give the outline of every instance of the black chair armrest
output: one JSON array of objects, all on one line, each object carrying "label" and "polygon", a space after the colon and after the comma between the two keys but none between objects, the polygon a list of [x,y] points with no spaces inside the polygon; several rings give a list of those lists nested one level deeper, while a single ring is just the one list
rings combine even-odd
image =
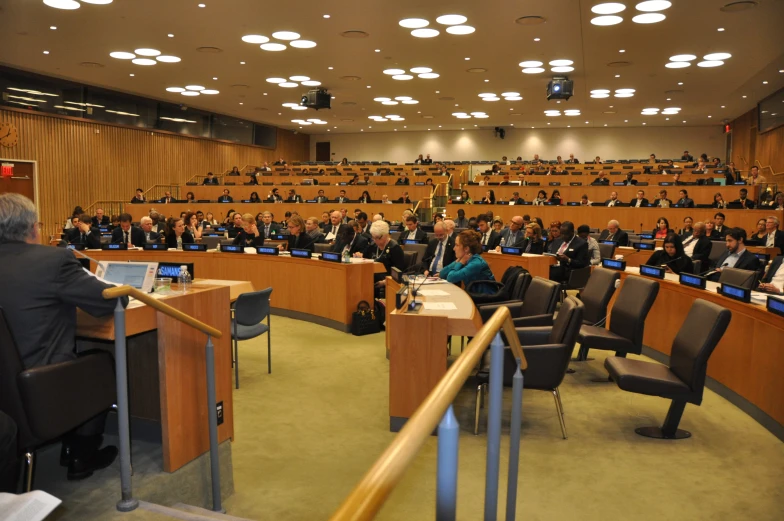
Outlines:
[{"label": "black chair armrest", "polygon": [[466,292],[470,292],[475,286],[484,285],[488,285],[494,287],[496,291],[497,291],[504,287],[504,284],[497,281],[491,280],[478,280],[476,281],[469,282],[465,289]]},{"label": "black chair armrest", "polygon": [[519,317],[512,319],[516,328],[526,327],[524,328],[535,327],[552,327],[554,322],[553,315],[543,314],[545,315],[538,315],[523,317]]},{"label": "black chair armrest", "polygon": [[116,400],[116,388],[113,357],[106,351],[80,357],[74,360],[25,370],[17,376],[17,382],[27,415],[28,423],[35,437],[42,440],[52,440],[71,430],[100,413],[111,407]]},{"label": "black chair armrest", "polygon": [[509,308],[512,318],[519,316],[522,308],[523,303],[520,301],[507,301],[507,302],[488,304],[483,304],[478,306],[479,311],[483,321],[486,322],[495,312],[500,307],[505,306]]}]

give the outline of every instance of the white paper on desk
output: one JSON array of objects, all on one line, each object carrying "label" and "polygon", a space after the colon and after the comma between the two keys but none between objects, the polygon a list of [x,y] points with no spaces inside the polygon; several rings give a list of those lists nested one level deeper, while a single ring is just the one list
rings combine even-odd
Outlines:
[{"label": "white paper on desk", "polygon": [[457,308],[455,304],[451,302],[424,302],[422,307],[426,310],[456,310]]},{"label": "white paper on desk", "polygon": [[42,491],[38,490],[19,495],[4,493],[0,493],[0,520],[5,521],[40,521],[47,517],[62,501],[54,496]]},{"label": "white paper on desk", "polygon": [[447,292],[442,290],[434,289],[421,289],[416,292],[420,295],[427,296],[447,296],[450,294]]}]

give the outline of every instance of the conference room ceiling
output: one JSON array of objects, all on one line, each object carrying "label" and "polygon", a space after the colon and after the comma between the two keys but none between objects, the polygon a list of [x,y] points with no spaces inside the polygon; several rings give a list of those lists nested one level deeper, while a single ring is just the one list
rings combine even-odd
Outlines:
[{"label": "conference room ceiling", "polygon": [[[309,133],[439,130],[504,127],[535,128],[713,125],[740,115],[784,85],[784,1],[733,2],[729,0],[673,0],[660,23],[635,23],[638,1],[623,1],[622,23],[602,27],[591,23],[600,0],[498,1],[396,1],[271,2],[247,0],[115,0],[107,5],[96,5],[112,0],[78,0],[79,9],[65,10],[46,6],[42,0],[0,0],[0,64]],[[284,79],[302,75],[321,83],[334,97],[331,110],[295,110],[282,104],[296,103],[310,87],[301,84],[289,89],[267,81],[268,77]],[[553,60],[571,60],[574,70],[563,74],[574,81],[575,93],[569,101],[547,101],[545,93]],[[174,64],[135,54],[155,65],[137,65],[128,60],[109,57],[112,52],[130,52],[146,48],[182,59]],[[436,18],[449,14],[463,15],[475,33],[452,35]],[[398,21],[420,17],[441,34],[431,38],[417,38]],[[258,34],[287,47],[283,51],[266,51],[241,37]],[[293,31],[317,46],[309,48],[291,47],[291,40],[273,38],[276,31]],[[219,93],[187,96],[165,89],[196,85]],[[687,68],[666,68],[670,56],[695,55]],[[697,65],[716,53],[730,53],[722,65],[708,68]],[[521,73],[523,61],[542,61],[543,73]],[[417,104],[382,104],[377,98],[411,97]],[[397,80],[382,71],[400,68],[413,79]],[[327,124],[300,125],[291,120],[319,118]],[[488,117],[459,118],[452,113],[484,112]],[[634,89],[632,97],[615,97],[616,89]],[[595,89],[608,89],[609,98],[590,97]],[[433,69],[423,78],[409,70],[418,67]],[[374,121],[369,116],[399,116],[398,120]],[[478,94],[497,94],[498,101],[484,101]],[[522,99],[506,100],[501,94],[518,93]],[[660,108],[657,114],[642,115],[645,108]],[[545,116],[545,110],[560,110],[561,116]],[[566,116],[564,111],[577,109],[580,116]],[[663,114],[666,108],[681,108],[677,113]],[[46,0],[74,5],[76,0]]]}]

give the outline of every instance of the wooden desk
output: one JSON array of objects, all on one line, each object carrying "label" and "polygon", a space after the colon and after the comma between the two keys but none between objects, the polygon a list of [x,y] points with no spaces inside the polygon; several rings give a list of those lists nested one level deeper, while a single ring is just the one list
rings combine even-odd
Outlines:
[{"label": "wooden desk", "polygon": [[[132,301],[126,311],[126,334],[128,345],[129,394],[130,413],[132,417],[159,423],[161,427],[164,472],[173,472],[209,450],[208,413],[206,398],[205,335],[137,301]],[[234,438],[229,304],[231,291],[228,286],[208,285],[201,283],[186,294],[173,294],[161,298],[168,304],[223,332],[222,338],[213,340],[215,355],[216,400],[223,403],[224,422],[217,427],[219,442]],[[95,347],[112,350],[115,336],[113,316],[96,318],[79,311],[77,317],[77,336],[80,349]]]},{"label": "wooden desk", "polygon": [[376,263],[356,260],[350,264],[328,262],[315,259],[304,259],[281,256],[224,253],[213,251],[204,252],[160,251],[107,251],[88,250],[86,254],[97,260],[142,261],[157,261],[194,264],[194,275],[198,278],[221,279],[233,279],[242,278],[251,283],[256,290],[272,287],[271,306],[274,314],[310,321],[342,331],[349,331],[353,314],[359,301],[373,302],[373,275]]},{"label": "wooden desk", "polygon": [[[456,285],[446,283],[422,286],[421,290],[440,290],[446,292],[447,296],[418,296],[417,302],[453,302],[458,309],[446,311],[421,309],[417,314],[394,309],[389,312],[387,323],[390,371],[389,384],[389,403],[390,431],[398,432],[408,419],[447,371],[447,336],[473,336],[482,325],[481,318],[468,294]],[[393,297],[399,286],[387,276],[387,308],[394,307]]]},{"label": "wooden desk", "polygon": [[538,276],[549,280],[549,267],[557,262],[554,257],[542,255],[523,254],[522,256],[491,253],[487,252],[482,254],[482,258],[488,263],[497,281],[500,281],[502,276],[506,269],[512,266],[521,266],[529,271],[532,277]]},{"label": "wooden desk", "polygon": [[[216,201],[223,193],[223,189],[229,189],[231,197],[237,202],[250,199],[251,193],[255,192],[263,200],[267,198],[273,188],[277,188],[280,195],[285,199],[288,195],[289,190],[293,189],[302,197],[303,201],[316,198],[319,191],[323,190],[331,203],[338,197],[341,190],[345,190],[347,197],[354,202],[358,201],[364,191],[368,191],[374,201],[380,202],[383,195],[388,195],[389,199],[394,202],[406,192],[409,194],[409,198],[413,201],[429,197],[433,188],[429,186],[418,186],[410,185],[369,185],[365,186],[315,185],[292,186],[288,185],[262,186],[247,185],[235,186],[205,186],[181,187],[180,197],[184,198],[188,192],[193,192],[196,200],[205,200]],[[262,203],[272,204],[266,201]]]},{"label": "wooden desk", "polygon": [[[768,312],[763,304],[754,303],[746,304],[721,296],[715,292],[715,283],[708,282],[709,289],[705,291],[678,284],[676,277],[668,274],[666,279],[660,282],[660,289],[656,300],[646,320],[644,339],[644,345],[670,356],[672,343],[695,299],[700,298],[720,305],[732,311],[732,319],[726,332],[710,359],[707,374],[760,409],[778,423],[784,426],[784,380],[781,376],[784,371],[784,318]],[[630,276],[638,276],[633,268],[621,273],[621,282]]]}]

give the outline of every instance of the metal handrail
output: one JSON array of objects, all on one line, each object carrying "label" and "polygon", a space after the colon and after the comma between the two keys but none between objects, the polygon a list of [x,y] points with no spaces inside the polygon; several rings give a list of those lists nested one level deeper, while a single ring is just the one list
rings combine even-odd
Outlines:
[{"label": "metal handrail", "polygon": [[[330,518],[330,521],[359,521],[370,520],[377,514],[416,456],[441,420],[449,415],[452,403],[492,341],[497,348],[491,356],[498,359],[502,369],[503,355],[503,346],[498,331],[503,330],[521,370],[527,369],[527,364],[508,308],[500,307],[478,332],[460,356],[421,404],[387,448]],[[496,486],[498,467],[491,468],[491,457],[499,457],[501,453],[492,455],[488,449],[488,477],[495,470]],[[498,430],[497,434],[500,440],[500,392],[497,415]],[[510,483],[510,490],[516,490],[516,473],[514,483]],[[517,461],[512,462],[510,456],[510,470],[514,462],[516,470]],[[490,417],[493,412],[491,401]],[[522,380],[519,388],[522,394]]]},{"label": "metal handrail", "polygon": [[782,172],[776,173],[773,169],[771,165],[763,166],[759,160],[755,160],[755,164],[762,170],[767,169],[769,170],[772,176],[783,175],[784,175],[784,172]]}]

